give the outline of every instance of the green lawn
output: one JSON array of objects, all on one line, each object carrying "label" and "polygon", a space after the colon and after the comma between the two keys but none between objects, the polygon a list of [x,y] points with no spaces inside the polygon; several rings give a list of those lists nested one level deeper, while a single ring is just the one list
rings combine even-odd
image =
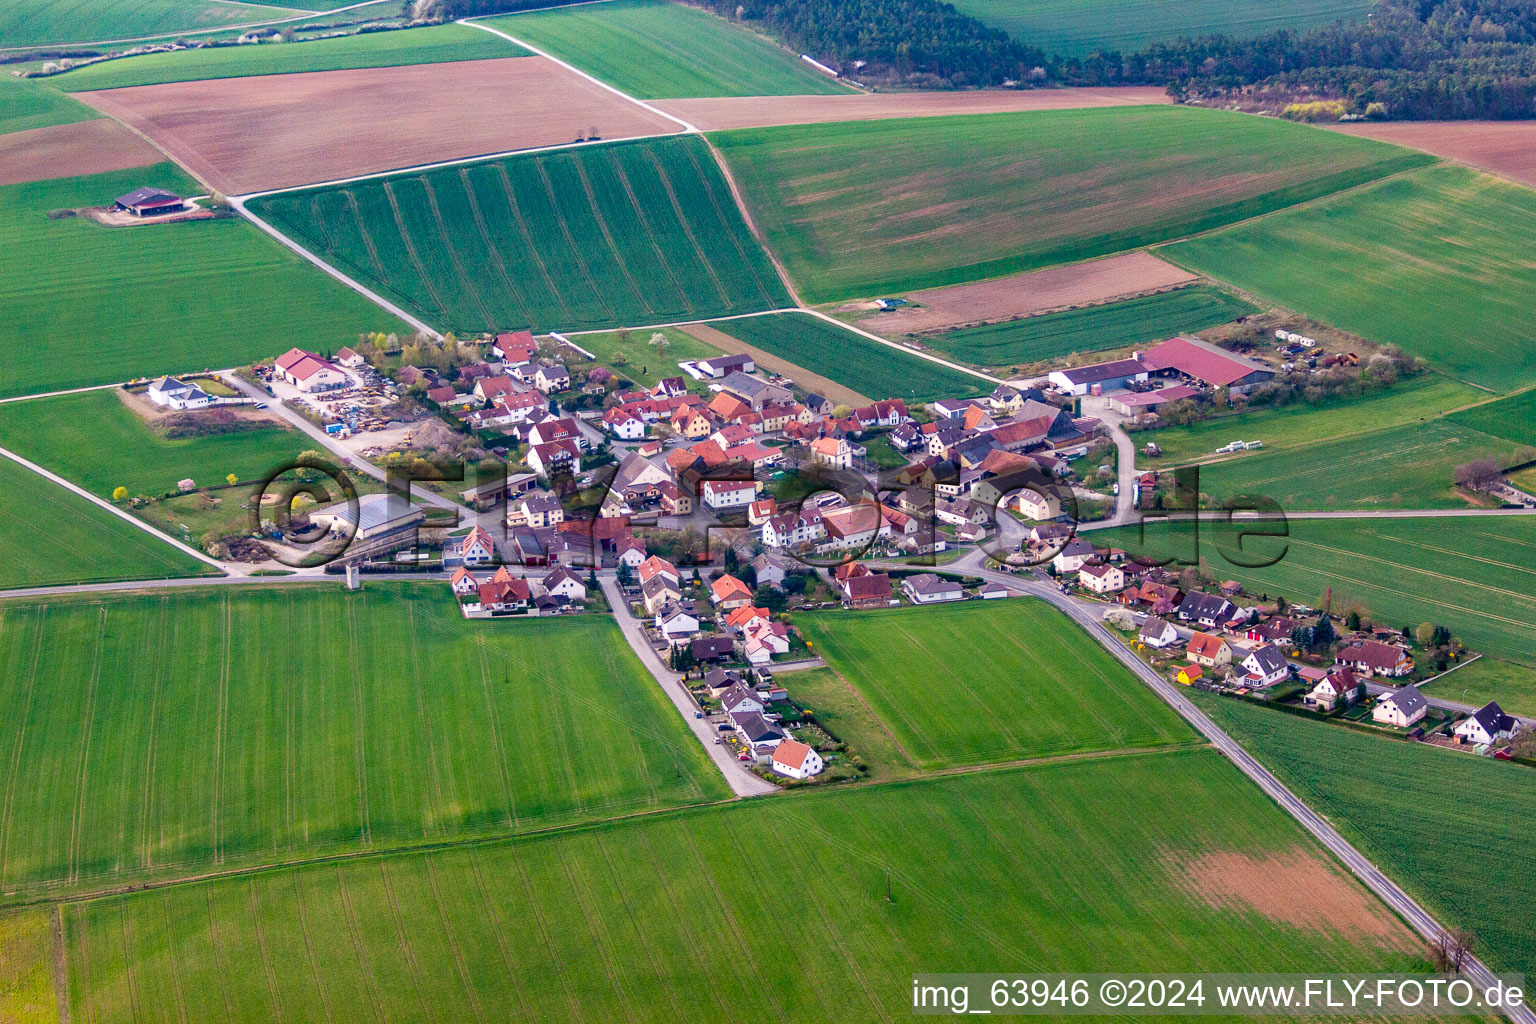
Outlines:
[{"label": "green lawn", "polygon": [[694,319],[785,306],[789,300],[765,254],[750,235],[708,150],[698,138],[674,138],[561,151],[259,199],[251,208],[331,261],[444,329],[467,331],[529,327],[539,330],[575,330]]},{"label": "green lawn", "polygon": [[[708,394],[707,386],[682,372],[676,364],[680,361],[711,358],[722,353],[678,328],[663,328],[658,331],[644,330],[577,335],[571,339],[574,343],[595,354],[599,362],[638,384],[652,389],[662,378],[681,376],[690,389],[702,394]],[[664,350],[652,345],[651,338],[658,332],[668,340]]]},{"label": "green lawn", "polygon": [[[1274,566],[1252,569],[1234,565],[1220,551],[1236,547],[1235,537],[1217,523],[1206,522],[1201,531],[1201,549],[1219,578],[1238,580],[1252,593],[1283,594],[1290,600],[1321,607],[1324,591],[1332,587],[1335,608],[1363,605],[1375,619],[1392,628],[1428,621],[1444,624],[1475,650],[1536,667],[1536,517],[1481,517],[1291,519],[1286,541],[1251,541],[1244,547],[1261,555],[1285,553]],[[1158,557],[1191,557],[1187,525],[1175,527],[1148,525],[1145,546],[1138,542],[1136,528],[1090,534],[1095,543],[1109,543]]]},{"label": "green lawn", "polygon": [[190,0],[9,0],[0,6],[0,43],[7,47],[36,46],[46,44],[134,38],[233,25],[256,23],[294,16],[294,11],[275,7]]},{"label": "green lawn", "polygon": [[1434,159],[1426,155],[1276,120],[1192,107],[1148,106],[747,129],[712,136],[730,164],[756,217],[809,303],[887,294],[981,279],[1122,251],[1259,215]]},{"label": "green lawn", "polygon": [[[1201,467],[1200,488],[1214,504],[1238,495],[1263,495],[1275,499],[1286,510],[1369,510],[1409,508],[1467,508],[1468,502],[1452,490],[1456,466],[1476,459],[1491,458],[1508,467],[1531,459],[1529,449],[1446,420],[1432,419],[1422,423],[1351,435],[1335,440],[1271,451],[1265,449]],[[1252,429],[1229,428],[1230,439],[1254,440]]]},{"label": "green lawn", "polygon": [[116,391],[96,391],[0,405],[0,444],[107,499],[117,486],[125,486],[132,495],[155,495],[174,490],[179,479],[190,477],[200,486],[222,484],[229,473],[250,481],[266,478],[315,443],[284,425],[273,423],[255,429],[198,438],[169,439],[151,428],[123,403]]},{"label": "green lawn", "polygon": [[1531,769],[1455,752],[1372,736],[1234,701],[1196,694],[1200,705],[1314,808],[1326,816],[1378,866],[1445,922],[1468,928],[1476,937],[1476,953],[1496,970],[1530,972],[1536,965],[1536,933],[1530,926],[1529,908],[1536,897],[1536,849],[1530,842],[1529,824],[1536,811],[1536,773]]},{"label": "green lawn", "polygon": [[97,118],[100,114],[83,104],[34,81],[0,74],[0,134],[46,127]]},{"label": "green lawn", "polygon": [[1427,685],[1425,692],[1444,699],[1472,705],[1480,705],[1491,700],[1497,701],[1507,711],[1536,717],[1536,659],[1524,664],[1485,656],[1472,661]]},{"label": "green lawn", "polygon": [[1256,311],[1256,307],[1222,289],[1206,285],[1195,285],[1171,291],[1117,302],[966,329],[924,338],[926,344],[950,358],[985,366],[1024,364],[1064,357],[1076,353],[1115,349],[1150,343],[1220,325]]},{"label": "green lawn", "polygon": [[1447,165],[1430,168],[1296,210],[1161,249],[1158,254],[1317,319],[1379,342],[1395,344],[1454,375],[1500,393],[1536,383],[1536,329],[1524,298],[1536,288],[1536,263],[1529,258],[1536,245],[1536,193],[1464,167]]},{"label": "green lawn", "polygon": [[631,95],[648,99],[688,97],[786,95],[846,93],[851,90],[807,66],[793,54],[747,28],[705,11],[665,0],[613,0],[599,4],[579,5],[485,19],[486,23],[534,45]]},{"label": "green lawn", "polygon": [[[762,799],[471,849],[359,860],[97,900],[65,907],[73,1017],[108,1024],[136,1019],[228,1020],[634,1021],[691,1024],[741,1019],[743,993],[777,1022],[808,1022],[897,1020],[911,1015],[911,972],[987,970],[1223,970],[1332,971],[1424,968],[1413,939],[1230,766],[1206,750]],[[1268,872],[1277,864],[1318,886],[1305,900],[1276,899]]]},{"label": "green lawn", "polygon": [[49,80],[61,90],[71,92],[222,78],[423,64],[520,56],[529,52],[489,33],[455,23],[400,31],[378,32],[294,43],[228,46],[145,55],[97,63]]},{"label": "green lawn", "polygon": [[1041,601],[1019,599],[852,614],[840,612],[799,615],[795,619],[826,661],[853,685],[878,714],[910,763],[923,770],[1074,752],[1148,746],[1187,740],[1194,735],[1146,688],[1066,617]]},{"label": "green lawn", "polygon": [[1155,42],[1170,42],[1180,37],[1221,33],[1240,38],[1251,38],[1282,27],[1303,30],[1341,20],[1348,22],[1364,19],[1372,6],[1369,0],[1288,0],[1284,4],[1257,0],[1193,0],[1175,5],[1157,0],[959,0],[955,5],[961,12],[1003,30],[1023,42],[1063,56],[1082,57],[1096,51],[1136,52]]},{"label": "green lawn", "polygon": [[6,458],[0,457],[0,520],[7,524],[0,532],[0,589],[131,579],[217,575],[216,569],[179,551],[171,545],[97,507],[77,495]]},{"label": "green lawn", "polygon": [[1180,465],[1215,457],[1215,450],[1234,440],[1262,440],[1265,448],[1236,456],[1229,461],[1253,460],[1258,463],[1275,453],[1399,427],[1429,424],[1449,410],[1489,399],[1487,393],[1432,372],[1410,378],[1383,390],[1313,402],[1298,401],[1278,406],[1259,406],[1237,415],[1223,414],[1186,426],[1174,426],[1136,435],[1137,442],[1156,441],[1164,455],[1148,462],[1149,468]]},{"label": "green lawn", "polygon": [[1523,445],[1536,447],[1536,388],[1493,402],[1458,412],[1449,417],[1452,421],[1489,434],[1509,439]]},{"label": "green lawn", "polygon": [[[444,584],[369,583],[351,595],[336,582],[5,605],[0,626],[0,662],[13,666],[0,693],[0,765],[9,765],[9,801],[0,836],[4,893],[52,893],[238,865],[537,828],[728,796],[723,780],[607,616],[501,621],[465,621]],[[71,650],[69,659],[39,654]]]},{"label": "green lawn", "polygon": [[713,327],[744,342],[821,375],[873,399],[901,398],[911,403],[949,397],[970,398],[989,393],[994,387],[987,381],[917,357],[806,313],[791,312],[712,323]]},{"label": "green lawn", "polygon": [[230,366],[275,356],[298,342],[317,350],[340,348],[365,331],[401,329],[401,324],[356,293],[335,282],[249,224],[235,218],[107,229],[84,217],[49,219],[50,210],[102,205],[142,184],[193,194],[196,186],[170,163],[146,168],[0,188],[0,250],[7,252],[7,273],[0,277],[0,395],[28,394],[150,375]]}]

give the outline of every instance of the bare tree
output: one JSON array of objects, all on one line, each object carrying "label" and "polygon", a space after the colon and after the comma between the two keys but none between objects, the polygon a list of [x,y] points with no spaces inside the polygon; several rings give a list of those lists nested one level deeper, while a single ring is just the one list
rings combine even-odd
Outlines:
[{"label": "bare tree", "polygon": [[1442,929],[1430,945],[1430,955],[1437,972],[1460,974],[1465,962],[1471,955],[1471,951],[1474,940],[1470,932],[1463,929]]},{"label": "bare tree", "polygon": [[1491,459],[1478,459],[1456,466],[1454,473],[1454,481],[1456,485],[1476,491],[1487,491],[1501,478],[1502,470],[1498,463]]}]

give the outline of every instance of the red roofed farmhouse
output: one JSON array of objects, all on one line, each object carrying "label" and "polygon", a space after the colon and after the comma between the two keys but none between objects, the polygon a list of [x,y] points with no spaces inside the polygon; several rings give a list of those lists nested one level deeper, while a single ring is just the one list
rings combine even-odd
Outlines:
[{"label": "red roofed farmhouse", "polygon": [[294,347],[274,361],[274,366],[279,377],[303,391],[314,392],[341,388],[349,382],[343,371],[321,356]]}]

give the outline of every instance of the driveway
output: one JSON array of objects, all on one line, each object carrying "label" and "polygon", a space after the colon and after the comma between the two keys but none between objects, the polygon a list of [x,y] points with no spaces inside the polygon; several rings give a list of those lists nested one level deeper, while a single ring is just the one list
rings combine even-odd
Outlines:
[{"label": "driveway", "polygon": [[713,761],[732,790],[739,797],[753,797],[779,792],[777,787],[753,774],[743,767],[725,745],[715,743],[721,734],[708,720],[695,717],[696,707],[691,695],[681,682],[681,676],[664,665],[643,634],[640,621],[631,614],[628,604],[612,575],[600,578],[600,583],[626,640],[664,692],[671,700]]}]

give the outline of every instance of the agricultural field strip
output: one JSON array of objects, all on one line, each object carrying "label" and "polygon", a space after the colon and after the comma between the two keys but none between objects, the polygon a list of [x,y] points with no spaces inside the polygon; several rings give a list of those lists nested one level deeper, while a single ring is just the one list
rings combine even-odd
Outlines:
[{"label": "agricultural field strip", "polygon": [[[307,11],[299,12],[293,8],[282,8],[296,11],[294,16],[264,21],[227,25],[203,29],[134,37],[76,42],[69,42],[69,47],[86,47],[146,42],[238,31],[246,28],[281,25],[306,20],[320,14],[332,15],[364,7],[394,2],[392,0],[364,0],[358,3],[324,12]],[[0,53],[22,52],[47,48],[49,44],[35,44],[19,47],[0,47]]]},{"label": "agricultural field strip", "polygon": [[147,523],[138,519],[81,487],[5,448],[0,448],[0,455],[87,500],[110,513],[204,563],[224,572],[226,567],[216,560],[180,541],[163,534]]},{"label": "agricultural field strip", "polygon": [[[254,876],[298,868],[339,865],[362,860],[379,859],[502,846],[508,842],[509,834],[483,834],[417,840],[382,848],[360,848],[205,870],[182,876],[139,879],[94,889],[72,890],[65,898],[55,894],[38,894],[5,900],[3,907],[6,914],[28,908],[80,904],[121,895]],[[1206,740],[1199,738],[1156,746],[1053,753],[975,764],[960,764],[924,770],[923,779],[1003,773],[1046,766],[1176,756],[1210,748]],[[666,818],[711,807],[732,805],[754,799],[736,796],[670,806],[658,806],[587,820],[520,828],[510,836],[518,841],[583,834],[646,818]],[[206,586],[220,582],[206,578],[164,580],[165,585]],[[230,583],[283,583],[296,578],[271,577],[255,579],[233,578]],[[858,787],[862,789],[908,785],[911,780],[899,779]],[[141,587],[145,584],[127,581],[116,584],[93,585],[96,589]]]},{"label": "agricultural field strip", "polygon": [[[1320,842],[1358,878],[1423,937],[1429,939],[1445,931],[1438,921],[1349,842],[1328,820],[1312,809],[1172,683],[1145,663],[1113,635],[1098,617],[1098,606],[1084,607],[1052,586],[1020,580],[1016,577],[988,569],[971,569],[988,579],[1042,598],[1068,613],[1236,766]],[[1465,971],[1476,983],[1491,987],[1497,978],[1481,960],[1473,956]],[[1524,1004],[1507,1015],[1516,1024],[1536,1024],[1536,1010]]]}]

